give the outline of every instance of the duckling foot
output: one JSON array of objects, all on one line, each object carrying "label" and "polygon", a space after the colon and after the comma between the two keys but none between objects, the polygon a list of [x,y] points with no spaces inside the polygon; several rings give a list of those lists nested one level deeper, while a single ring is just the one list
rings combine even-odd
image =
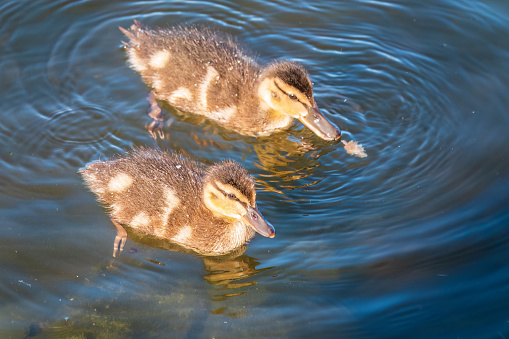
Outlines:
[{"label": "duckling foot", "polygon": [[154,139],[157,139],[158,135],[161,139],[165,138],[163,131],[164,123],[164,115],[156,100],[155,95],[153,91],[152,91],[147,95],[146,99],[150,105],[150,107],[146,113],[154,120],[148,125],[148,130]]},{"label": "duckling foot", "polygon": [[154,120],[146,127],[154,139],[157,139],[158,137],[162,139],[165,139],[165,136],[163,132],[163,128],[164,124],[162,121]]},{"label": "duckling foot", "polygon": [[119,254],[123,251],[127,238],[127,233],[125,229],[116,221],[112,219],[111,221],[115,226],[117,230],[117,234],[115,238],[114,244],[113,257],[117,257],[117,253]]}]

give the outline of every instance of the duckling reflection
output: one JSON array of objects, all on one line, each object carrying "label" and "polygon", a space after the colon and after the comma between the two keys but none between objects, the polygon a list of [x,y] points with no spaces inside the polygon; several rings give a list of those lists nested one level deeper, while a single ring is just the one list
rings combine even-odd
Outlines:
[{"label": "duckling reflection", "polygon": [[199,29],[195,27],[175,27],[168,29],[148,29],[135,20],[129,30],[119,27],[130,41],[126,42],[129,65],[140,74],[146,84],[152,87],[154,91],[147,97],[151,106],[148,114],[155,120],[149,129],[152,134],[161,133],[164,117],[155,99],[163,100],[184,111],[202,115],[229,129],[245,135],[267,135],[277,130],[289,128],[294,119],[298,119],[307,127],[322,139],[329,140],[339,139],[341,134],[338,128],[325,118],[319,110],[314,100],[312,83],[307,72],[301,64],[289,61],[277,61],[260,68],[256,61],[241,48],[234,37],[205,28]]},{"label": "duckling reflection", "polygon": [[256,285],[258,281],[251,279],[256,275],[261,272],[274,269],[276,266],[260,268],[255,268],[261,264],[256,258],[250,257],[242,252],[247,248],[245,247],[229,255],[217,257],[203,257],[205,268],[208,273],[204,275],[204,279],[216,288],[210,291],[212,301],[216,303],[216,308],[210,312],[217,315],[225,315],[234,318],[244,318],[245,308],[231,302],[222,303],[231,298],[247,294],[249,291],[248,287]]},{"label": "duckling reflection", "polygon": [[[256,180],[256,186],[266,191],[282,194],[281,188],[289,189],[301,187],[298,180],[312,176],[315,168],[320,166],[319,158],[338,149],[333,145],[317,146],[301,135],[302,130],[290,130],[289,133],[276,133],[270,137],[248,138],[244,139],[246,146],[246,154],[254,152],[258,159],[249,160],[258,168],[266,172],[258,174],[264,180]],[[233,145],[237,139],[223,131],[214,129],[210,131],[204,131],[204,133],[190,133],[188,138],[194,142],[193,150],[214,150],[220,152],[227,150],[234,150],[238,146]],[[171,144],[171,139],[157,140],[163,148],[173,148],[183,153],[187,151],[178,144]],[[207,159],[199,159],[199,160],[207,163]],[[281,187],[281,181],[287,182]],[[309,182],[304,185],[309,186]]]},{"label": "duckling reflection", "polygon": [[[203,261],[206,272],[203,277],[205,281],[217,288],[212,291],[212,301],[223,301],[230,297],[241,295],[247,292],[241,288],[256,285],[257,281],[251,279],[247,282],[246,279],[251,278],[261,272],[273,269],[274,267],[255,268],[261,264],[258,259],[249,256],[245,254],[247,247],[244,245],[227,254],[219,256],[212,256],[198,255]],[[196,254],[194,251],[167,240],[149,236],[137,230],[133,229],[129,233],[130,239],[137,243],[151,247],[176,252],[191,254]],[[152,259],[146,259],[150,262],[161,265],[161,263]],[[137,252],[134,248],[130,252]]]},{"label": "duckling reflection", "polygon": [[[258,269],[255,267],[261,264],[256,259],[245,255],[246,246],[242,246],[241,248],[227,255],[222,256],[208,257],[202,256],[205,267],[208,273],[203,278],[212,285],[224,286],[225,289],[234,289],[257,284],[257,281],[241,282],[240,281],[253,276],[263,271],[271,269],[275,267],[269,267]],[[230,296],[226,293],[225,297]]]}]

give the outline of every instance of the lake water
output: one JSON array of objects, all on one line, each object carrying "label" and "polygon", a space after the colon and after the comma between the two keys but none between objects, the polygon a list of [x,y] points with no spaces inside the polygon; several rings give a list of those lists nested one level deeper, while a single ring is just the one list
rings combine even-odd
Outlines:
[{"label": "lake water", "polygon": [[[401,338],[509,338],[509,3],[500,0],[474,1],[244,1],[41,1],[3,1],[0,5],[0,338],[83,338],[162,337],[181,338],[268,337]],[[288,130],[258,139],[237,135],[211,122],[163,106],[170,123],[165,128],[166,138],[155,141],[147,131],[147,88],[137,73],[128,68],[118,26],[128,27],[135,18],[149,26],[167,26],[183,23],[209,24],[237,37],[266,63],[278,57],[299,61],[307,68],[314,83],[315,98],[323,114],[343,129],[343,139],[359,141],[369,156],[361,159],[347,154],[340,143],[323,141],[297,123]],[[85,187],[77,171],[90,161],[107,158],[133,146],[145,145],[180,151],[206,164],[228,157],[242,163],[257,179],[259,209],[278,231],[274,240],[257,236],[248,246],[229,256],[208,258],[173,250],[171,244],[129,231],[128,247],[118,259],[111,258],[115,230],[104,210]]]}]

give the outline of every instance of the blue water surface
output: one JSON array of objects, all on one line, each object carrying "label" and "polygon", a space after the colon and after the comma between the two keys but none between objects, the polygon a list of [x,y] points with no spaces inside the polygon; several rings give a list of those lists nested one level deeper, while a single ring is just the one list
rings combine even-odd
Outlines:
[{"label": "blue water surface", "polygon": [[[509,93],[509,4],[503,1],[283,1],[48,1],[2,1],[0,11],[0,338],[47,337],[169,337],[173,338],[276,337],[387,338],[509,338]],[[128,68],[118,26],[129,27],[136,18],[149,27],[194,23],[209,25],[238,37],[264,63],[281,57],[303,63],[312,77],[316,102],[326,117],[343,129],[343,140],[356,140],[364,146],[369,156],[360,159],[346,153],[342,144],[324,141],[296,122],[289,130],[258,138],[241,136],[207,120],[163,106],[166,116],[165,139],[154,140],[147,131],[147,87],[136,72]],[[104,210],[84,186],[77,171],[90,161],[108,158],[134,146],[149,146],[179,151],[207,164],[229,157],[241,163],[257,178],[258,206],[278,231],[274,240],[259,236],[239,251],[223,257],[204,257],[176,250],[166,242],[129,231],[128,247],[118,259],[111,258],[115,230]]]}]

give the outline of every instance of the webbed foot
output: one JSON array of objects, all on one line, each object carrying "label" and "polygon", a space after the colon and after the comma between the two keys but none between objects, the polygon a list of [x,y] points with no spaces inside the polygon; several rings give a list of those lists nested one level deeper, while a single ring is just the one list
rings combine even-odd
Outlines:
[{"label": "webbed foot", "polygon": [[115,226],[117,230],[117,234],[115,238],[114,244],[113,257],[117,257],[117,253],[119,254],[123,251],[127,238],[127,233],[125,229],[116,221],[112,219],[112,222]]},{"label": "webbed foot", "polygon": [[155,120],[153,120],[147,127],[148,130],[154,139],[157,139],[158,137],[162,139],[165,139],[165,136],[163,131],[164,123],[163,121]]},{"label": "webbed foot", "polygon": [[161,139],[165,138],[163,130],[164,124],[164,115],[156,100],[155,95],[153,91],[150,91],[147,96],[146,99],[150,105],[149,110],[148,108],[147,114],[154,120],[148,125],[147,129],[154,139],[157,139],[158,135]]}]

